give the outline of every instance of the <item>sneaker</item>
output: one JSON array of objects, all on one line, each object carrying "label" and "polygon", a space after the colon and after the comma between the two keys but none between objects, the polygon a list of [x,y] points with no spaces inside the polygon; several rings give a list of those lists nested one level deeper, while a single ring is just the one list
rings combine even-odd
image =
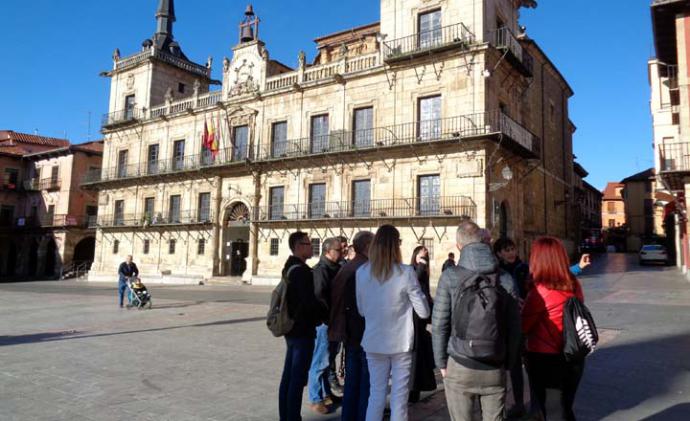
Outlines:
[{"label": "sneaker", "polygon": [[317,403],[312,403],[308,406],[313,412],[324,415],[329,413],[329,409],[328,408],[324,403],[325,402],[321,402]]},{"label": "sneaker", "polygon": [[326,396],[328,397],[325,397],[322,403],[327,406],[331,406],[334,405],[334,399],[330,396]]},{"label": "sneaker", "polygon": [[331,389],[331,394],[336,398],[342,398],[344,394],[344,390],[342,386],[336,381],[329,381],[330,391]]}]

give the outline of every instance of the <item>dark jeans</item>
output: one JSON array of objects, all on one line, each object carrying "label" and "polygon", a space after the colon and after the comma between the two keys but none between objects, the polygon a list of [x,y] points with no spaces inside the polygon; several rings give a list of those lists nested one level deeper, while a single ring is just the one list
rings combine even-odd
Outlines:
[{"label": "dark jeans", "polygon": [[546,388],[560,389],[561,393],[561,398],[562,418],[568,421],[573,421],[576,419],[573,411],[573,406],[578,386],[584,370],[584,361],[575,363],[568,363],[562,354],[552,354],[534,353],[528,352],[526,355],[526,365],[531,387],[531,391],[545,417],[546,417]]},{"label": "dark jeans", "polygon": [[365,421],[370,389],[369,374],[366,355],[361,346],[352,346],[348,345],[346,348],[345,377],[345,383],[342,407],[342,421]]},{"label": "dark jeans", "polygon": [[514,400],[517,407],[524,408],[524,381],[522,359],[521,357],[510,370],[510,376]]},{"label": "dark jeans", "polygon": [[120,306],[123,306],[124,297],[126,289],[126,283],[121,281],[118,282],[119,303]]},{"label": "dark jeans", "polygon": [[308,373],[314,348],[314,338],[295,338],[285,337],[287,348],[284,366],[279,391],[279,415],[280,421],[301,421],[301,412],[303,392],[308,380]]}]

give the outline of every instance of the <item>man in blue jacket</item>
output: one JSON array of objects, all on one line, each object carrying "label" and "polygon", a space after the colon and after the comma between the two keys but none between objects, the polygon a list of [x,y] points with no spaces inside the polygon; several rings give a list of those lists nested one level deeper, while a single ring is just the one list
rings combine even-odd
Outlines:
[{"label": "man in blue jacket", "polygon": [[128,255],[126,258],[126,261],[121,263],[118,270],[118,281],[119,303],[120,308],[123,308],[124,294],[126,290],[126,283],[128,278],[136,277],[140,274],[136,265],[132,260],[132,255]]}]

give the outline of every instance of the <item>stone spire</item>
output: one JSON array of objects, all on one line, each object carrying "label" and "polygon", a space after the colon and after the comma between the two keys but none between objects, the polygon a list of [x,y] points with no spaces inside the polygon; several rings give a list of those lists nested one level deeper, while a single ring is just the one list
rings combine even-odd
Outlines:
[{"label": "stone spire", "polygon": [[163,50],[169,50],[169,44],[173,42],[173,24],[175,21],[174,0],[159,0],[158,8],[156,13],[157,27],[153,40],[154,46]]}]

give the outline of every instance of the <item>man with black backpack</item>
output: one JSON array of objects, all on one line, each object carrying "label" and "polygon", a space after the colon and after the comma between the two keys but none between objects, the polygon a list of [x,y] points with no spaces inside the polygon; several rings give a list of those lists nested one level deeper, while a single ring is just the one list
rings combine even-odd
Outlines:
[{"label": "man with black backpack", "polygon": [[443,375],[449,412],[453,421],[473,419],[473,407],[476,397],[480,400],[483,421],[502,420],[505,406],[505,383],[506,369],[514,364],[519,351],[520,337],[520,318],[515,285],[511,275],[501,271],[489,245],[483,243],[481,230],[474,222],[466,221],[461,224],[457,232],[457,246],[460,251],[458,265],[443,272],[437,289],[432,318],[432,336],[435,362]]},{"label": "man with black backpack", "polygon": [[279,390],[279,409],[280,421],[301,421],[301,412],[303,392],[307,382],[315,341],[315,328],[325,317],[325,310],[315,296],[312,270],[304,262],[312,257],[312,247],[310,239],[306,233],[298,231],[291,234],[289,238],[289,245],[292,255],[286,262],[282,274],[281,282],[274,292],[268,316],[267,323],[274,336],[285,336],[287,347],[285,362]]}]

